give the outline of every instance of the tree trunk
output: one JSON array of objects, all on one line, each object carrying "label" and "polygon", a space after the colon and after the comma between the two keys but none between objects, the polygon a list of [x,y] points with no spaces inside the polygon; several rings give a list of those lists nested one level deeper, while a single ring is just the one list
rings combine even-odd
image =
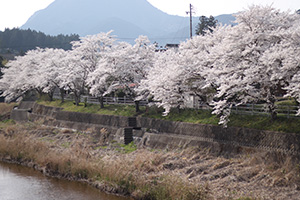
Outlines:
[{"label": "tree trunk", "polygon": [[101,97],[98,97],[98,100],[100,104],[100,108],[103,109],[104,107],[104,100],[103,96],[99,96]]},{"label": "tree trunk", "polygon": [[80,94],[77,94],[77,92],[74,92],[75,105],[78,106],[79,106],[80,100]]},{"label": "tree trunk", "polygon": [[52,102],[53,100],[54,91],[52,91],[48,93],[49,101]]},{"label": "tree trunk", "polygon": [[268,100],[268,111],[270,114],[272,120],[275,120],[277,117],[277,115],[275,101],[277,101],[273,98],[272,98]]},{"label": "tree trunk", "polygon": [[64,103],[65,90],[62,88],[60,88],[61,102],[62,103]]},{"label": "tree trunk", "polygon": [[135,101],[135,105],[136,113],[139,113],[140,112],[139,103],[141,101]]},{"label": "tree trunk", "polygon": [[181,111],[180,106],[179,104],[176,108],[178,114],[180,114]]},{"label": "tree trunk", "polygon": [[271,113],[271,119],[273,120],[277,119],[277,113],[278,112],[274,111],[272,112]]},{"label": "tree trunk", "polygon": [[43,95],[43,94],[42,90],[38,89],[35,90],[38,92],[38,98],[41,99]]},{"label": "tree trunk", "polygon": [[84,107],[87,107],[87,97],[85,97],[84,100]]}]

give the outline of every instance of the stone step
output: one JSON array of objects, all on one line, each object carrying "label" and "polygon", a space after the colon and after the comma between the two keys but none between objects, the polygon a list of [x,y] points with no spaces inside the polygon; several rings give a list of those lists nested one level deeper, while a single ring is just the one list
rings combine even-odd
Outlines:
[{"label": "stone step", "polygon": [[137,122],[136,117],[129,117],[128,120],[128,126],[131,127],[136,127],[137,126]]},{"label": "stone step", "polygon": [[133,128],[129,127],[130,128],[124,128],[124,141],[126,145],[132,142],[133,140]]}]

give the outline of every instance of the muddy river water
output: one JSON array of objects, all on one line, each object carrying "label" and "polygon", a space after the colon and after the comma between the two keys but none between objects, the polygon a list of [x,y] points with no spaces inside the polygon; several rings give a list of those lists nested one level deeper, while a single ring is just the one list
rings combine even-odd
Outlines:
[{"label": "muddy river water", "polygon": [[74,182],[52,178],[46,177],[41,173],[29,168],[13,164],[9,164],[0,162],[0,200],[128,200],[131,198],[118,197],[110,195],[103,193],[92,187],[82,183]]}]

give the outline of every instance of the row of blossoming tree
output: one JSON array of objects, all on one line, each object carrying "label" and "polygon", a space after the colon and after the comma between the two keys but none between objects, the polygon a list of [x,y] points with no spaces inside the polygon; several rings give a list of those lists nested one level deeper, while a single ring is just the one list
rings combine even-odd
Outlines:
[{"label": "row of blossoming tree", "polygon": [[[73,48],[69,51],[58,49],[38,49],[27,52],[25,56],[19,57],[7,64],[8,68],[3,70],[3,77],[0,81],[0,89],[8,102],[9,101],[32,89],[52,95],[55,88],[60,88],[62,92],[67,90],[73,93],[77,104],[80,100],[80,95],[87,92],[101,100],[105,96],[120,86],[138,101],[143,98],[153,98],[156,105],[165,108],[165,114],[169,114],[171,107],[183,107],[185,94],[194,94],[213,108],[213,113],[220,116],[220,124],[227,124],[232,106],[252,102],[264,102],[273,119],[276,115],[275,107],[276,95],[279,90],[284,91],[287,96],[293,97],[299,102],[300,96],[300,16],[295,13],[278,11],[270,6],[252,6],[236,15],[236,26],[218,25],[212,32],[202,36],[198,36],[180,44],[179,50],[170,50],[163,52],[155,52],[155,48],[146,37],[140,36],[133,45],[123,42],[117,42],[110,32],[81,38],[80,41],[72,42]],[[130,87],[134,82],[135,88]]]}]

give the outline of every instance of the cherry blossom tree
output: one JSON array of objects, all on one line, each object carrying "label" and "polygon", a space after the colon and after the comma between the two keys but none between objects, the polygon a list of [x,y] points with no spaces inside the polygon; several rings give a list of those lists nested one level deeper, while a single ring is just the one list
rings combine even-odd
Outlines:
[{"label": "cherry blossom tree", "polygon": [[218,91],[215,97],[217,100],[214,105],[214,114],[221,115],[220,123],[226,125],[230,111],[232,106],[251,102],[264,101],[273,120],[276,116],[275,107],[276,93],[284,84],[284,80],[290,75],[282,72],[282,60],[278,54],[276,60],[269,57],[278,53],[278,45],[284,45],[286,37],[289,37],[289,31],[299,19],[299,16],[285,12],[281,12],[269,6],[264,7],[260,6],[251,6],[249,10],[239,13],[236,17],[236,21],[237,25],[228,29],[226,36],[211,55],[215,60],[214,65],[214,76],[219,77],[219,84]]},{"label": "cherry blossom tree", "polygon": [[43,86],[41,83],[42,72],[40,69],[43,64],[43,62],[46,58],[45,57],[45,50],[38,48],[37,49],[28,51],[24,56],[19,56],[14,60],[9,62],[7,65],[8,68],[3,70],[4,75],[0,82],[3,88],[0,89],[5,92],[1,95],[7,97],[4,99],[8,102],[24,95],[27,91],[35,89],[39,94],[42,94]]},{"label": "cherry blossom tree", "polygon": [[136,112],[139,112],[139,100],[138,95],[135,90],[142,80],[144,80],[149,72],[151,71],[153,67],[155,50],[155,46],[151,44],[147,36],[140,36],[135,40],[135,44],[132,46],[128,46],[128,48],[124,48],[126,56],[126,61],[121,61],[118,67],[114,75],[120,86],[124,87],[127,94],[135,99]]},{"label": "cherry blossom tree", "polygon": [[76,105],[79,105],[81,95],[86,92],[87,88],[87,78],[89,74],[95,70],[97,66],[101,59],[102,52],[109,50],[113,46],[115,41],[115,37],[111,35],[111,31],[107,33],[100,33],[96,35],[92,35],[80,38],[80,40],[72,42],[73,48],[71,52],[70,50],[64,60],[65,65],[64,66],[64,72],[66,72],[59,77],[62,81],[61,86],[70,91],[74,93],[75,101]]},{"label": "cherry blossom tree", "polygon": [[[115,58],[126,58],[126,54],[124,57],[124,52],[120,51],[119,53],[118,49],[119,45],[113,45],[110,50],[111,51],[102,52],[101,57],[101,61],[99,61],[94,71],[89,73],[89,74],[87,78],[87,84],[90,88],[90,94],[98,98],[100,105],[101,108],[104,108],[103,97],[107,94],[111,92],[110,88],[115,84],[115,79],[113,76],[114,72],[118,69],[114,66],[119,60]],[[125,44],[124,49],[130,44]],[[120,62],[123,63],[125,62]]]},{"label": "cherry blossom tree", "polygon": [[[277,57],[282,57],[284,58],[282,62],[283,67],[282,72],[288,74],[290,78],[284,89],[288,92],[285,96],[290,97],[292,97],[296,99],[299,104],[300,102],[300,49],[300,20],[299,23],[292,32],[293,33],[289,34],[288,40],[285,44],[285,46],[280,48],[280,50],[276,55],[278,56],[274,56],[274,59],[277,59]],[[300,115],[300,106],[297,113],[297,115]]]},{"label": "cherry blossom tree", "polygon": [[169,50],[165,52],[161,52],[156,54],[156,60],[153,68],[149,73],[146,79],[142,80],[140,85],[137,90],[139,92],[144,94],[148,94],[148,97],[152,96],[158,107],[163,107],[165,110],[164,115],[167,115],[172,107],[178,107],[183,104],[183,98],[181,84],[182,86],[182,79],[181,75],[183,75],[184,71],[178,64],[179,56],[174,50]]},{"label": "cherry blossom tree", "polygon": [[62,49],[45,49],[45,58],[43,61],[43,65],[38,69],[42,72],[40,78],[40,84],[42,85],[43,91],[44,92],[48,94],[50,98],[50,102],[53,98],[53,95],[56,88],[59,88],[62,102],[64,102],[64,98],[65,90],[63,86],[62,85],[63,80],[61,79],[61,75],[64,73],[65,59],[67,57],[68,51],[66,51]]},{"label": "cherry blossom tree", "polygon": [[[94,72],[90,73],[88,77],[88,83],[91,88],[90,93],[94,96],[98,96],[100,101],[101,107],[103,107],[103,96],[112,92],[121,87],[125,93],[132,97],[136,96],[134,89],[146,76],[153,64],[154,48],[150,43],[147,37],[141,36],[135,40],[137,41],[133,46],[129,44],[124,42],[120,42],[112,46],[111,51],[106,52],[102,55],[101,60],[97,66]],[[138,101],[136,101],[136,110],[139,111],[138,105]]]},{"label": "cherry blossom tree", "polygon": [[212,68],[214,59],[213,61],[210,56],[212,50],[224,37],[224,33],[227,27],[220,27],[220,26],[214,29],[218,30],[216,34],[209,33],[204,36],[198,36],[181,44],[179,50],[169,50],[165,52],[158,52],[155,59],[154,66],[138,88],[139,93],[147,97],[152,96],[157,106],[162,107],[165,109],[164,115],[168,114],[171,108],[183,108],[185,105],[186,97],[192,95],[197,96],[205,103],[209,104],[215,92],[216,84],[216,78],[211,75]]},{"label": "cherry blossom tree", "polygon": [[204,36],[198,36],[181,44],[179,50],[181,56],[178,63],[185,71],[183,75],[181,76],[184,81],[186,90],[185,92],[192,94],[198,97],[202,103],[211,104],[212,99],[215,93],[218,85],[218,77],[213,73],[215,70],[214,64],[216,61],[215,57],[212,55],[214,51],[218,51],[219,45],[226,36],[227,30],[232,27],[226,26],[218,26],[215,28],[213,28],[214,33],[209,33]]},{"label": "cherry blossom tree", "polygon": [[3,76],[1,80],[0,81],[0,90],[3,91],[2,97],[3,96],[4,96],[6,102],[10,102],[10,101],[23,95],[28,89],[26,86],[24,87],[23,83],[19,81],[17,81],[17,79],[21,80],[20,74],[23,70],[22,64],[23,65],[24,63],[22,57],[16,57],[16,60],[8,62],[7,64],[7,68],[3,68],[2,70]]}]

